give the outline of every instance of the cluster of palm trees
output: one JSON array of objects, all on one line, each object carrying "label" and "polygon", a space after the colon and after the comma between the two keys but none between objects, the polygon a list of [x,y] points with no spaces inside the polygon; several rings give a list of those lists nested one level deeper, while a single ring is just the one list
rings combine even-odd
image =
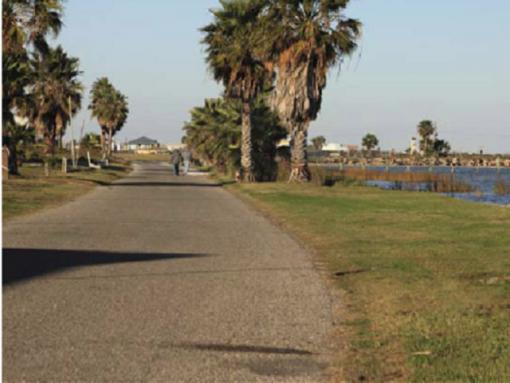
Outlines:
[{"label": "cluster of palm trees", "polygon": [[271,92],[270,104],[290,136],[291,154],[291,180],[302,181],[309,179],[306,154],[307,133],[311,121],[315,120],[320,110],[322,99],[322,92],[326,85],[328,70],[339,63],[356,49],[356,42],[360,35],[361,23],[357,20],[345,17],[344,11],[350,0],[220,0],[220,7],[211,11],[214,18],[213,22],[201,29],[204,34],[203,42],[206,46],[207,63],[215,79],[224,85],[225,97],[240,100],[242,119],[241,161],[242,179],[249,182],[255,179],[252,155],[252,143],[251,112],[253,103],[262,92]]},{"label": "cluster of palm trees", "polygon": [[[81,109],[83,86],[79,80],[81,72],[79,68],[79,59],[68,55],[61,46],[53,47],[48,43],[48,37],[56,37],[62,28],[63,8],[63,0],[2,0],[2,32],[3,110],[2,117],[4,145],[9,148],[9,172],[16,174],[20,147],[28,142],[39,140],[44,142],[46,155],[53,156],[57,148],[62,146],[62,140],[67,126],[73,117]],[[110,115],[106,129],[110,137],[121,127],[127,117],[127,106],[125,97],[115,91],[113,95],[105,94],[105,101],[99,102],[100,96],[95,99],[93,110],[96,116],[103,118],[100,105],[110,103],[118,108]]]},{"label": "cluster of palm trees", "polygon": [[60,46],[53,48],[46,42],[49,35],[57,36],[62,26],[62,2],[58,0],[2,0],[2,22],[3,110],[2,118],[4,142],[8,146],[10,154],[9,167],[11,173],[17,173],[17,159],[18,145],[34,136],[45,139],[46,145],[46,152],[52,154],[64,133],[66,124],[81,106],[82,85],[77,79],[80,73],[78,59],[68,56]]}]

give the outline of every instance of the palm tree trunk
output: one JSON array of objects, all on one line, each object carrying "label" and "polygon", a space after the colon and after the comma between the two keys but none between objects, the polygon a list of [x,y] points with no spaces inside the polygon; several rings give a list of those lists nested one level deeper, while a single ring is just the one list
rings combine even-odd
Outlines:
[{"label": "palm tree trunk", "polygon": [[291,173],[289,178],[289,182],[306,182],[310,180],[310,175],[308,166],[306,150],[307,142],[307,132],[308,124],[300,124],[291,131]]},{"label": "palm tree trunk", "polygon": [[108,130],[108,144],[107,153],[107,157],[110,158],[112,149],[112,143],[113,133],[113,129],[110,127]]},{"label": "palm tree trunk", "polygon": [[54,155],[55,153],[56,136],[55,131],[54,129],[51,129],[51,131],[47,133],[46,138],[46,153],[50,155]]},{"label": "palm tree trunk", "polygon": [[102,154],[103,160],[106,156],[106,149],[105,134],[105,130],[102,126],[101,128],[100,137],[100,141]]},{"label": "palm tree trunk", "polygon": [[19,174],[18,169],[18,158],[17,153],[16,146],[15,142],[14,144],[10,142],[7,146],[8,152],[8,162],[7,160],[8,173],[12,175],[17,175]]},{"label": "palm tree trunk", "polygon": [[241,179],[245,182],[254,182],[255,178],[253,172],[252,154],[251,125],[251,106],[249,101],[243,100],[242,117],[242,128],[241,157],[242,176]]},{"label": "palm tree trunk", "polygon": [[40,142],[44,141],[44,127],[43,123],[40,118],[37,118],[34,123],[35,135],[36,142]]},{"label": "palm tree trunk", "polygon": [[55,118],[55,139],[58,141],[56,142],[58,145],[58,149],[62,149],[63,147],[63,126],[64,122],[60,114],[57,113],[56,117]]}]

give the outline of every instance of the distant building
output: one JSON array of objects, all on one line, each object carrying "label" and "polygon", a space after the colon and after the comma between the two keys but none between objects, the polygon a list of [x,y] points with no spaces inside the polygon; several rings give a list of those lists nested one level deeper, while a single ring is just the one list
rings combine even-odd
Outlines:
[{"label": "distant building", "polygon": [[419,146],[418,141],[416,137],[412,137],[410,144],[409,151],[410,155],[417,154],[421,151],[419,151]]},{"label": "distant building", "polygon": [[185,144],[168,144],[164,145],[168,151],[179,150],[183,150],[187,147],[186,146]]},{"label": "distant building", "polygon": [[119,142],[118,142],[115,140],[113,140],[112,145],[112,150],[116,152],[124,150],[123,149],[124,145]]},{"label": "distant building", "polygon": [[160,145],[157,140],[154,140],[144,136],[136,139],[128,142],[125,145],[125,150],[133,151],[138,152],[151,152],[159,150]]},{"label": "distant building", "polygon": [[322,147],[322,150],[326,152],[343,152],[347,153],[349,150],[347,146],[341,144],[335,143],[328,143]]},{"label": "distant building", "polygon": [[347,145],[335,143],[327,143],[329,144],[324,145],[322,149],[322,151],[332,153],[346,153],[346,154],[355,152],[359,150],[359,149],[358,145]]}]

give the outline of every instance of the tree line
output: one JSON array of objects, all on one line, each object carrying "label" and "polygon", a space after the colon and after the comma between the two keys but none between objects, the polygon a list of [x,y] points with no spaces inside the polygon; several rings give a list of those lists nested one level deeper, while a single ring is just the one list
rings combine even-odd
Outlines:
[{"label": "tree line", "polygon": [[[206,61],[215,80],[223,84],[225,102],[235,101],[240,114],[240,129],[239,136],[241,179],[248,182],[260,179],[260,170],[255,167],[253,138],[254,130],[254,106],[262,98],[270,109],[278,118],[278,129],[283,128],[290,137],[291,180],[304,181],[309,179],[306,152],[308,130],[311,122],[317,118],[322,102],[322,93],[326,85],[328,71],[335,66],[340,66],[344,58],[352,54],[356,48],[361,29],[361,22],[343,15],[350,0],[220,0],[220,6],[212,11],[213,21],[201,29],[204,35],[202,42],[206,48]],[[186,136],[184,140],[194,145],[200,129],[185,126]],[[197,108],[192,113],[191,126],[197,123]],[[193,146],[194,151],[203,152],[203,146]],[[211,125],[203,124],[203,130],[211,129]]]},{"label": "tree line", "polygon": [[[82,73],[79,67],[79,59],[68,55],[62,46],[51,47],[47,37],[57,37],[63,27],[63,0],[2,0],[2,36],[3,106],[2,118],[3,130],[3,143],[9,150],[9,173],[18,174],[18,156],[24,144],[42,141],[44,145],[44,154],[49,157],[55,155],[57,149],[62,147],[64,134],[71,120],[81,109],[84,87],[79,78]],[[100,78],[94,85],[91,91],[91,102],[89,106],[93,116],[97,118],[101,129],[103,156],[108,156],[111,151],[112,137],[125,123],[129,111],[126,97],[112,86],[106,78]]]},{"label": "tree line", "polygon": [[[450,153],[451,147],[448,141],[438,138],[438,129],[436,124],[430,120],[421,120],[417,127],[417,131],[419,138],[419,154],[428,157],[432,156],[445,157]],[[379,146],[379,139],[374,133],[367,133],[362,139],[361,144],[362,148],[370,152]],[[326,138],[323,136],[318,136],[311,139],[313,148],[316,150],[322,150],[326,143]],[[411,152],[413,148],[408,148],[407,151]],[[413,155],[417,153],[409,153]]]}]

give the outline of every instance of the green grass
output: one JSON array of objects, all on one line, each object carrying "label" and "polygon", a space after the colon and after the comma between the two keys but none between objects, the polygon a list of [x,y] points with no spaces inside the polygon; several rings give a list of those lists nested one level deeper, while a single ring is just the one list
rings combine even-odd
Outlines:
[{"label": "green grass", "polygon": [[342,298],[344,310],[339,315],[342,322],[339,332],[349,343],[348,351],[339,354],[338,363],[345,380],[436,382],[443,381],[502,382],[510,379],[510,208],[469,203],[434,194],[379,190],[374,188],[337,186],[328,188],[311,185],[257,184],[231,186],[232,190],[244,197],[278,221],[317,253],[317,259],[327,264],[328,273]]},{"label": "green grass", "polygon": [[20,176],[12,177],[7,180],[3,181],[2,189],[3,195],[3,218],[4,222],[9,219],[20,215],[30,213],[46,207],[56,206],[62,204],[90,191],[97,185],[104,185],[125,175],[130,170],[129,166],[115,165],[108,169],[93,170],[83,170],[66,174],[60,172],[55,170],[50,172],[50,176],[46,178],[42,167],[20,167]]}]

